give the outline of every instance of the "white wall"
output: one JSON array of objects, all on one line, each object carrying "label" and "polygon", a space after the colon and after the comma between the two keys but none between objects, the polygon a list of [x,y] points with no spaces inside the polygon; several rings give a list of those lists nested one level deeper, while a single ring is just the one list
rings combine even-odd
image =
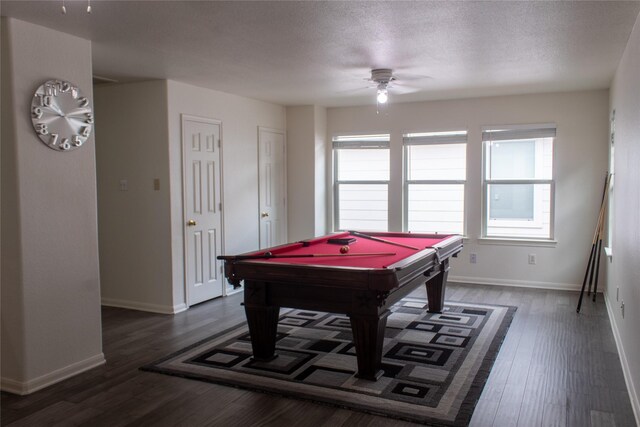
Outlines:
[{"label": "white wall", "polygon": [[[96,142],[101,289],[102,304],[167,313],[177,312],[185,307],[174,306],[172,296],[172,281],[170,218],[169,168],[167,109],[167,83],[163,80],[137,83],[100,85],[95,88]],[[126,181],[127,191],[122,191],[120,187],[121,181]],[[159,179],[159,190],[154,189],[154,179]]]},{"label": "white wall", "polygon": [[[221,120],[223,184],[224,253],[239,253],[257,249],[259,241],[257,143],[259,126],[284,130],[286,125],[284,107],[171,81],[150,81],[96,87],[96,114],[100,227],[101,271],[104,289],[102,297],[103,304],[164,313],[174,313],[186,308],[183,242],[184,223],[183,211],[181,114]],[[128,191],[120,191],[120,180],[128,180]],[[154,179],[159,179],[160,189],[154,190]]]},{"label": "white wall", "polygon": [[[640,424],[640,333],[638,327],[640,323],[640,79],[640,15],[636,22],[625,51],[618,68],[611,89],[611,110],[615,109],[615,168],[613,208],[612,247],[612,257],[607,269],[607,286],[605,295],[613,328],[637,421]],[[620,307],[622,301],[625,305],[624,318]],[[619,298],[616,298],[616,288],[619,288]]]},{"label": "white wall", "polygon": [[259,245],[258,165],[258,126],[267,127],[284,131],[286,127],[285,107],[172,81],[168,81],[168,101],[169,159],[171,206],[171,240],[172,263],[174,269],[172,273],[174,305],[185,301],[184,286],[183,251],[183,229],[185,222],[182,209],[182,161],[181,138],[181,114],[217,119],[221,121],[223,167],[223,209],[224,233],[223,252],[231,254],[235,254],[257,249]]},{"label": "white wall", "polygon": [[329,154],[328,147],[330,143],[327,138],[327,109],[322,107],[314,106],[314,121],[315,125],[314,140],[314,169],[315,173],[314,180],[314,194],[315,198],[314,203],[315,210],[314,221],[314,236],[318,236],[326,234],[328,230],[327,219],[328,212],[327,201],[327,178],[331,170],[329,166],[327,157]]},{"label": "white wall", "polygon": [[287,122],[287,161],[288,181],[287,185],[288,201],[288,235],[289,241],[295,241],[321,235],[326,233],[327,198],[326,191],[327,144],[326,129],[326,108],[317,106],[296,106],[286,108]]},{"label": "white wall", "polygon": [[[577,289],[581,283],[590,248],[598,212],[602,186],[607,168],[608,90],[496,97],[418,103],[392,104],[387,115],[377,115],[374,106],[328,109],[328,138],[341,133],[391,133],[391,181],[389,198],[391,206],[402,206],[402,134],[407,132],[461,130],[468,130],[466,206],[467,237],[463,254],[452,262],[451,280],[485,283]],[[524,245],[519,246],[479,243],[478,238],[481,234],[481,127],[489,125],[531,124],[554,123],[558,126],[555,146],[555,170],[556,188],[555,237],[557,244],[551,247]],[[402,230],[402,216],[399,209],[390,212],[391,230]],[[527,256],[530,252],[537,254],[537,265],[529,265]],[[470,264],[468,255],[472,252],[477,253],[477,264]]]},{"label": "white wall", "polygon": [[93,133],[81,148],[65,153],[55,152],[42,143],[33,130],[29,112],[33,93],[42,82],[54,78],[67,80],[79,86],[88,99],[92,99],[91,43],[86,40],[17,20],[2,18],[2,222],[2,389],[16,393],[28,393],[103,363],[101,336],[99,265],[98,260],[95,149]]},{"label": "white wall", "polygon": [[315,192],[314,131],[315,127],[314,112],[314,106],[296,106],[286,108],[287,126],[287,197],[288,237],[289,241],[297,241],[314,236],[315,200]]}]

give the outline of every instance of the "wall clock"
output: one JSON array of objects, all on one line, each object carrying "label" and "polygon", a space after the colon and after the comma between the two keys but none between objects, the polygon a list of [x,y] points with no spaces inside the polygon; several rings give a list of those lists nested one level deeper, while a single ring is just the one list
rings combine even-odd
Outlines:
[{"label": "wall clock", "polygon": [[41,141],[50,148],[59,151],[70,151],[82,146],[90,135],[94,124],[94,116],[88,98],[84,97],[78,87],[68,81],[58,80],[47,80],[37,89],[31,102],[31,117],[34,128]]}]

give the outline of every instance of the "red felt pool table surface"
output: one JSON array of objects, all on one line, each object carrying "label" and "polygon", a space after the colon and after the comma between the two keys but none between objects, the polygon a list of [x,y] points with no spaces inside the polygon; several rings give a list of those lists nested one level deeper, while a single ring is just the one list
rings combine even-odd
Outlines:
[{"label": "red felt pool table surface", "polygon": [[[433,235],[418,235],[409,237],[405,234],[401,235],[370,233],[375,237],[401,244],[420,248],[417,250],[403,247],[358,236],[352,236],[348,231],[315,239],[283,245],[269,250],[276,258],[252,260],[252,262],[278,263],[333,266],[339,267],[376,268],[385,268],[449,238],[452,235],[440,235],[434,239]],[[346,256],[340,253],[340,248],[345,245],[328,243],[328,238],[347,238],[355,237],[356,241],[348,245],[349,251]],[[307,255],[310,254],[335,254],[335,257],[316,257],[282,258],[283,255]],[[348,256],[360,253],[393,253],[393,255]],[[265,251],[257,251],[251,254],[263,254]]]}]

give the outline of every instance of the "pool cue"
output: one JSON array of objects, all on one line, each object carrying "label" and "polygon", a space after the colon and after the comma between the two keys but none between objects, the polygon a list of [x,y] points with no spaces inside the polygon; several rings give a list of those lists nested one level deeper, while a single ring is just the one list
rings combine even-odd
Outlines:
[{"label": "pool cue", "polygon": [[[598,284],[599,274],[599,270],[601,254],[603,236],[604,232],[604,225],[605,221],[604,221],[606,210],[606,202],[608,198],[608,185],[606,194],[605,192],[605,197],[603,205],[603,212],[602,219],[600,227],[599,234],[598,248],[596,252],[596,260],[595,281],[594,286],[593,297],[592,301],[595,302],[596,298]],[[608,180],[610,182],[610,175]]]},{"label": "pool cue", "polygon": [[592,250],[593,252],[588,266],[589,270],[589,280],[587,292],[587,295],[591,296],[591,291],[594,280],[594,273],[598,274],[599,268],[599,261],[601,249],[601,237],[604,227],[606,207],[606,203],[611,176],[608,172],[605,181],[605,186],[601,203],[601,208],[599,213],[598,222],[592,245],[593,246]]},{"label": "pool cue", "polygon": [[349,231],[350,234],[360,237],[372,240],[401,247],[403,247],[416,250],[420,250],[420,248],[395,242],[375,237],[355,231]]},{"label": "pool cue", "polygon": [[604,224],[605,214],[606,208],[606,204],[605,200],[607,195],[610,180],[610,176],[608,172],[605,181],[605,188],[603,189],[603,193],[601,201],[601,205],[599,214],[598,223],[594,237],[594,241],[596,248],[593,259],[591,261],[591,268],[588,286],[587,291],[587,295],[591,295],[591,291],[593,282],[594,275],[594,271],[596,267],[596,262],[599,258],[601,242],[600,239],[600,245],[598,245],[599,238]]},{"label": "pool cue", "polygon": [[595,274],[595,280],[594,284],[592,301],[595,302],[596,300],[597,289],[598,283],[599,270],[600,260],[601,256],[600,255],[602,243],[602,238],[601,235],[597,244],[596,255],[595,265],[596,263]]},{"label": "pool cue", "polygon": [[227,256],[221,255],[216,258],[220,260],[231,261],[260,259],[287,258],[301,258],[324,257],[347,257],[370,256],[393,256],[397,253],[389,252],[365,253],[343,254],[308,254],[286,255],[274,255],[268,252],[264,254],[252,255],[245,255]]},{"label": "pool cue", "polygon": [[593,257],[590,260],[590,271],[588,284],[587,291],[587,295],[590,296],[591,295],[593,280],[596,261],[597,256],[598,252],[598,236],[599,234],[603,216],[601,210],[601,214],[599,217],[597,226],[596,230],[592,244],[594,246],[595,250]]},{"label": "pool cue", "polygon": [[579,313],[581,308],[583,298],[587,281],[589,274],[593,269],[592,265],[596,251],[597,233],[600,226],[601,218],[601,213],[598,218],[598,222],[596,227],[596,231],[592,240],[592,245],[590,255],[584,277],[576,312]]},{"label": "pool cue", "polygon": [[596,253],[596,245],[598,233],[602,223],[603,219],[603,212],[605,195],[607,191],[610,177],[611,176],[607,173],[603,190],[603,196],[601,201],[601,205],[596,227],[592,241],[592,245],[589,259],[585,273],[576,312],[579,313],[581,308],[582,302],[587,281],[589,274],[593,269],[593,265],[594,257]]}]

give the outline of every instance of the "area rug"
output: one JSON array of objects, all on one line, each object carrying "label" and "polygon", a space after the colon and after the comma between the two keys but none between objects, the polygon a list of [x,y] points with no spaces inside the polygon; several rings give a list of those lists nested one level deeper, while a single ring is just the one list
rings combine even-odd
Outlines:
[{"label": "area rug", "polygon": [[249,333],[245,322],[141,368],[144,370],[296,398],[409,421],[438,426],[467,426],[514,314],[517,308],[486,304],[446,303],[442,314],[426,313],[426,300],[407,297],[393,306],[387,323],[383,352],[383,376],[376,382],[355,378],[356,360],[349,319],[344,315],[293,309],[282,309],[279,321],[276,352],[280,356],[269,362],[253,362]]}]

